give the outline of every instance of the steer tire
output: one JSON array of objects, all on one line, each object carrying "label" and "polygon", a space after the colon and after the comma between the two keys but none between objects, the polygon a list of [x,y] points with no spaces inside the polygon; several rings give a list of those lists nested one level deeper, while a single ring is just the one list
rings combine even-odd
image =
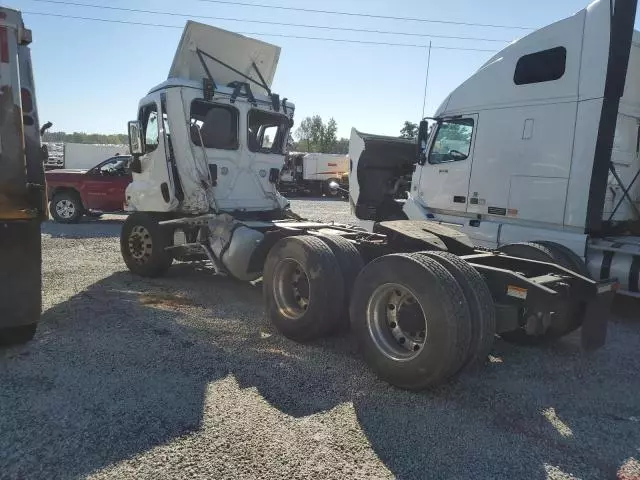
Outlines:
[{"label": "steer tire", "polygon": [[132,273],[145,277],[158,277],[164,275],[170,267],[173,261],[173,256],[165,249],[172,243],[169,233],[160,226],[157,217],[151,214],[136,212],[129,215],[122,228],[120,240],[121,252],[124,262]]},{"label": "steer tire", "polygon": [[344,305],[341,316],[340,330],[345,331],[349,329],[349,318],[348,313],[352,290],[357,277],[365,265],[359,251],[353,243],[338,235],[327,235],[318,237],[330,248],[337,260],[341,271],[344,284]]},{"label": "steer tire", "polygon": [[496,333],[496,320],[495,309],[492,295],[482,276],[469,264],[452,253],[436,251],[426,251],[419,254],[432,258],[448,270],[460,285],[464,293],[469,306],[471,321],[470,330],[471,334],[469,354],[462,368],[476,364],[483,363],[487,360],[493,346]]},{"label": "steer tire", "polygon": [[[501,337],[508,342],[524,345],[536,345],[565,336],[580,327],[586,310],[585,302],[572,302],[566,306],[566,310],[557,316],[544,334],[536,336],[528,335],[523,328],[510,332],[501,333]],[[498,248],[499,251],[511,256],[557,264],[576,272],[574,263],[566,258],[567,253],[556,248],[554,242],[518,242],[520,243],[507,244]]]},{"label": "steer tire", "polygon": [[344,283],[339,263],[330,247],[320,239],[313,236],[293,236],[279,240],[268,253],[263,270],[263,294],[268,317],[279,332],[289,339],[300,342],[310,341],[327,335],[338,329],[344,306]]},{"label": "steer tire", "polygon": [[[350,305],[351,326],[365,361],[381,379],[400,388],[417,391],[439,384],[455,373],[468,354],[470,332],[460,338],[460,324],[470,326],[470,311],[462,289],[453,276],[434,259],[418,255],[402,254],[392,254],[377,258],[364,267],[355,284]],[[406,293],[410,295],[410,305],[417,304],[425,329],[419,336],[424,336],[423,345],[418,349],[406,347],[406,339],[402,336],[396,338],[391,329],[400,328],[403,335],[400,313],[403,303],[397,309],[397,324],[389,321],[389,312],[393,312],[390,299]]]},{"label": "steer tire", "polygon": [[56,222],[68,224],[78,223],[84,212],[84,208],[81,201],[80,197],[76,191],[63,191],[53,195],[51,202],[50,209],[51,215]]}]

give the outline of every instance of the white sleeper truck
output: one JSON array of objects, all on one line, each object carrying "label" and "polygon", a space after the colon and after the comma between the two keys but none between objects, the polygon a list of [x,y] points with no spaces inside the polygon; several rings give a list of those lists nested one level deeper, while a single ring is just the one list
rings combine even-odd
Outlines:
[{"label": "white sleeper truck", "polygon": [[[475,247],[464,233],[429,219],[376,221],[374,233],[354,226],[303,220],[288,209],[288,202],[277,190],[286,141],[293,123],[294,105],[270,90],[280,52],[278,47],[209,26],[188,21],[166,81],[151,90],[139,103],[137,120],[129,122],[132,180],[124,195],[130,215],[121,229],[121,252],[126,265],[135,274],[152,277],[164,274],[174,261],[208,261],[215,273],[251,282],[261,277],[267,316],[284,336],[297,341],[310,341],[350,325],[368,364],[383,379],[402,388],[421,389],[443,382],[469,365],[486,360],[496,334],[520,342],[554,339],[581,327],[584,347],[596,348],[605,343],[607,312],[616,282],[590,279],[580,269],[580,260],[567,266],[562,259],[530,259]],[[377,154],[357,166],[360,189],[388,169],[412,170],[417,157],[415,145],[369,137]],[[602,28],[609,28],[609,18],[599,19]],[[399,158],[406,158],[408,164],[393,164]],[[632,26],[625,30],[630,40]]]},{"label": "white sleeper truck", "polygon": [[376,137],[353,130],[349,149],[353,161],[352,202],[354,214],[363,221],[379,221],[394,219],[427,220],[451,227],[466,234],[476,246],[543,261],[556,261],[595,279],[616,278],[620,283],[619,294],[640,296],[640,32],[634,31],[635,2],[629,0],[596,1],[575,15],[534,32],[514,42],[494,56],[446,98],[432,119],[421,122],[417,157],[408,145],[392,138]]}]

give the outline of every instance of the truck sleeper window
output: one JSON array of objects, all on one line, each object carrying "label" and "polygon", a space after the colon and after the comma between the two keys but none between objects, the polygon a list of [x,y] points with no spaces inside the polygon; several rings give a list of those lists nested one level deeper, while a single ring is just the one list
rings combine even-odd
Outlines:
[{"label": "truck sleeper window", "polygon": [[471,145],[474,123],[473,119],[468,118],[466,119],[460,119],[444,121],[437,126],[438,130],[429,155],[429,163],[434,164],[465,160],[469,157]]},{"label": "truck sleeper window", "polygon": [[551,49],[541,51],[523,56],[518,60],[514,75],[514,83],[517,85],[523,85],[539,83],[557,80],[564,75],[566,67],[566,60],[567,50],[563,47],[556,47]]},{"label": "truck sleeper window", "polygon": [[190,134],[192,142],[196,145],[208,148],[227,150],[236,150],[239,148],[238,139],[238,113],[235,108],[211,103],[201,100],[194,100],[191,105],[191,111]]},{"label": "truck sleeper window", "polygon": [[283,154],[286,133],[288,132],[289,124],[289,119],[285,115],[259,110],[251,110],[248,115],[248,124],[247,141],[249,150],[253,152]]}]

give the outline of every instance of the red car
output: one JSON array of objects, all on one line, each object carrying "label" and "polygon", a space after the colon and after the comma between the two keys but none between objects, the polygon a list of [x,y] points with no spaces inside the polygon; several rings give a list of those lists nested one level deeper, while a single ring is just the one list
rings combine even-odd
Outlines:
[{"label": "red car", "polygon": [[66,223],[77,223],[84,213],[91,216],[98,216],[104,212],[118,212],[123,211],[126,187],[132,180],[129,168],[131,156],[116,156],[102,162],[89,170],[81,170],[63,169],[46,171],[46,181],[51,215],[57,222]]}]

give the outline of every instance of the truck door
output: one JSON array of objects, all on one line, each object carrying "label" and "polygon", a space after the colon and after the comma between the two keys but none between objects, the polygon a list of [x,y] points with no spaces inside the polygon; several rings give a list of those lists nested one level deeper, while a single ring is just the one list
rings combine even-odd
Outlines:
[{"label": "truck door", "polygon": [[141,103],[138,118],[142,126],[142,136],[145,154],[139,157],[139,164],[133,170],[133,181],[127,188],[126,193],[127,201],[133,204],[137,210],[162,212],[171,210],[177,206],[176,192],[173,175],[171,170],[170,159],[167,155],[166,123],[163,119],[163,113],[160,108],[160,99],[158,94],[147,98]]},{"label": "truck door", "polygon": [[419,184],[419,195],[427,207],[444,211],[463,212],[467,211],[469,182],[475,137],[474,132],[477,121],[477,115],[472,115],[443,120],[433,126],[437,129],[431,140],[424,157]]}]

